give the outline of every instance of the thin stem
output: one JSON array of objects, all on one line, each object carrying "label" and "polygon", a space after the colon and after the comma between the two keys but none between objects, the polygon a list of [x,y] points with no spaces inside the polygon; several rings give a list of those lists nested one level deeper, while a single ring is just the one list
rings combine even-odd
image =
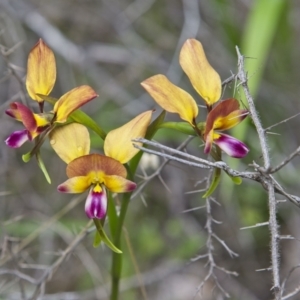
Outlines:
[{"label": "thin stem", "polygon": [[[112,267],[111,274],[112,280],[110,300],[117,300],[119,295],[119,285],[121,276],[122,266],[122,254],[118,254],[114,252],[112,256]],[[122,201],[120,213],[118,220],[116,233],[114,237],[114,244],[118,249],[122,250],[121,241],[121,235],[126,214],[129,203],[131,196],[132,193],[126,193],[128,194],[124,194]]]}]

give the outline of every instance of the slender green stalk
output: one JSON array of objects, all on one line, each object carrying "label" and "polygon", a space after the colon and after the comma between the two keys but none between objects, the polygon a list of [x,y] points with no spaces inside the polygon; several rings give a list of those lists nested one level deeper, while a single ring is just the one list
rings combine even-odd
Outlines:
[{"label": "slender green stalk", "polygon": [[[113,252],[112,261],[112,266],[111,275],[112,279],[111,288],[111,293],[110,300],[118,300],[119,292],[119,285],[121,277],[122,265],[122,260],[123,256],[124,255]],[[118,220],[117,226],[116,233],[113,240],[114,244],[118,249],[122,250],[121,240],[121,236],[124,222],[127,210],[131,196],[132,193],[126,193],[128,194],[124,194],[122,201],[120,213]]]},{"label": "slender green stalk", "polygon": [[[132,193],[127,193],[123,195],[120,213],[119,217],[117,219],[117,226],[111,226],[111,232],[113,236],[113,241],[115,246],[122,251],[121,238],[123,227],[124,222],[127,210],[131,197]],[[122,260],[123,256],[114,252],[113,251],[112,258],[112,264],[111,277],[112,279],[110,300],[118,300],[119,294],[119,285],[121,277],[122,265]],[[128,173],[128,179],[133,180],[136,171],[140,160],[143,154],[140,150],[130,161],[129,165],[125,165]],[[148,128],[146,135],[147,139],[151,140],[154,135],[159,128],[160,124],[164,121],[165,111],[163,111],[151,124]],[[115,214],[115,210],[111,212]]]}]

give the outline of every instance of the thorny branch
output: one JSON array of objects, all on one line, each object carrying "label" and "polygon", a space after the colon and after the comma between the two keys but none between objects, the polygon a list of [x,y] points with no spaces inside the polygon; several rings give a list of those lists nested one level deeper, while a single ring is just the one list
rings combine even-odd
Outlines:
[{"label": "thorny branch", "polygon": [[[280,300],[282,292],[281,291],[280,281],[279,266],[279,253],[278,244],[279,240],[278,225],[276,217],[277,206],[277,202],[275,198],[275,190],[274,185],[272,181],[267,172],[262,172],[262,176],[265,176],[266,179],[269,203],[269,228],[271,236],[271,260],[273,280],[273,287],[275,298],[276,300]],[[264,166],[265,170],[270,170],[270,159],[266,137],[263,127],[259,118],[258,113],[255,107],[254,102],[249,90],[247,81],[247,77],[244,66],[244,58],[241,54],[238,47],[236,47],[238,58],[238,72],[237,77],[240,81],[249,106],[250,114],[256,129],[261,147],[264,162]]]}]

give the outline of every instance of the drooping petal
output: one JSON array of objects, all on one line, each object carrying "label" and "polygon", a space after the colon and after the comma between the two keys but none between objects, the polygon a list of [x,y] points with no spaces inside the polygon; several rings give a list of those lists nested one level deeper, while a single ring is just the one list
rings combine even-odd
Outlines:
[{"label": "drooping petal", "polygon": [[204,153],[208,154],[209,153],[210,153],[214,137],[214,132],[212,129],[206,136],[205,142]]},{"label": "drooping petal", "polygon": [[106,215],[107,209],[107,198],[106,191],[99,186],[101,185],[97,185],[93,188],[91,188],[85,203],[85,211],[88,218],[94,218],[101,219]]},{"label": "drooping petal", "polygon": [[88,189],[90,185],[90,182],[88,177],[86,176],[77,176],[67,180],[63,183],[58,186],[57,189],[59,192],[68,193],[81,193]]},{"label": "drooping petal", "polygon": [[220,99],[221,93],[221,80],[219,75],[212,67],[209,63],[207,59],[203,48],[201,43],[194,39],[188,39],[184,44],[181,50],[179,59],[181,67],[189,78],[192,84],[195,89],[201,96],[206,102],[208,106],[211,106]]},{"label": "drooping petal", "polygon": [[36,114],[32,112],[29,108],[21,103],[17,102],[13,102],[15,103],[11,103],[10,108],[5,112],[10,116],[15,117],[17,120],[22,121],[23,124],[28,131],[31,139],[35,138],[38,135],[46,128],[47,128],[50,123],[50,121],[49,117],[45,114]]},{"label": "drooping petal", "polygon": [[242,142],[228,135],[224,134],[219,134],[219,138],[215,139],[214,138],[214,143],[218,145],[222,150],[230,156],[236,158],[241,158],[245,156],[246,156],[249,151],[248,147]]},{"label": "drooping petal", "polygon": [[55,58],[53,53],[51,49],[40,39],[30,52],[29,54],[27,68],[26,86],[28,93],[32,99],[43,103],[43,99],[36,94],[49,95],[52,90],[55,83],[56,77],[56,67]]},{"label": "drooping petal", "polygon": [[195,101],[192,96],[172,83],[163,75],[159,74],[151,77],[142,82],[141,84],[146,90],[161,107],[167,111],[173,113],[177,113],[184,120],[188,122],[193,126],[193,120],[197,117],[198,113],[198,107]]},{"label": "drooping petal", "polygon": [[104,184],[107,188],[109,190],[116,193],[120,193],[129,192],[133,191],[136,187],[136,183],[135,183],[120,176],[112,175],[108,175],[104,176]]},{"label": "drooping petal", "polygon": [[88,154],[90,150],[90,138],[89,133],[86,127],[80,124],[76,123],[72,123],[70,124],[55,128],[50,134],[49,139],[50,137],[50,143],[52,147],[61,159],[67,163],[67,164],[76,158],[83,156]]},{"label": "drooping petal", "polygon": [[70,114],[78,108],[92,100],[98,96],[94,90],[89,86],[85,85],[81,86],[73,89],[65,94],[55,103],[54,108],[54,113],[56,114],[55,121],[59,123],[64,123],[67,119]]},{"label": "drooping petal", "polygon": [[118,128],[109,132],[106,137],[104,143],[104,153],[108,156],[113,158],[123,164],[129,161],[139,150],[132,145],[132,140],[137,138],[141,138],[145,137],[146,132],[150,122],[151,121],[152,111],[146,111],[136,117],[132,120],[121,127]]},{"label": "drooping petal", "polygon": [[27,130],[31,132],[35,131],[37,128],[37,123],[33,112],[26,106],[21,103],[17,102],[15,102],[10,104],[10,108],[8,111],[8,115],[16,117],[17,120],[22,121]]},{"label": "drooping petal", "polygon": [[97,154],[91,154],[79,157],[70,162],[67,167],[67,175],[69,178],[77,176],[89,176],[89,178],[95,177],[96,182],[99,178],[102,179],[104,175],[115,175],[120,176],[126,178],[127,174],[126,168],[118,161],[112,158],[103,155]]},{"label": "drooping petal", "polygon": [[28,133],[29,132],[25,129],[26,130],[17,131],[13,132],[5,141],[6,145],[12,148],[18,148],[24,144],[25,142],[29,140]]},{"label": "drooping petal", "polygon": [[207,134],[213,129],[218,130],[226,130],[232,128],[238,124],[248,116],[248,110],[239,108],[239,102],[235,99],[227,99],[221,102],[210,111],[207,117],[205,133],[204,135],[205,139]]}]

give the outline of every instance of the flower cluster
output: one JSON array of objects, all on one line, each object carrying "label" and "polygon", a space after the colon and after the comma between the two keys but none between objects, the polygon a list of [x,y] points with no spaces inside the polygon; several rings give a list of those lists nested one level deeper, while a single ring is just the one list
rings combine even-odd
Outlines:
[{"label": "flower cluster", "polygon": [[202,46],[200,42],[194,39],[188,39],[184,44],[180,53],[180,64],[183,70],[190,80],[193,87],[206,103],[208,113],[204,130],[200,130],[197,125],[196,120],[199,110],[196,102],[190,94],[170,82],[166,76],[160,74],[151,77],[142,82],[142,85],[158,104],[166,111],[179,114],[180,118],[189,123],[205,142],[204,153],[210,153],[213,142],[226,153],[231,156],[237,158],[243,158],[249,151],[246,145],[240,141],[226,134],[219,132],[233,127],[240,123],[248,114],[248,110],[240,108],[239,102],[235,99],[228,99],[221,101],[214,106],[215,103],[220,100],[222,89],[220,75],[215,71],[209,63],[206,57]]},{"label": "flower cluster", "polygon": [[13,132],[5,141],[8,146],[13,148],[17,148],[21,146],[27,141],[31,141],[37,137],[43,132],[51,130],[56,123],[65,123],[69,115],[74,111],[80,107],[98,96],[92,88],[86,85],[81,86],[73,89],[62,96],[56,102],[52,111],[45,113],[43,109],[44,105],[44,101],[43,96],[48,96],[53,89],[56,79],[56,66],[54,54],[50,48],[40,39],[38,43],[34,46],[29,55],[28,59],[26,83],[26,87],[29,95],[33,100],[39,103],[40,113],[35,113],[29,108],[23,104],[18,102],[11,102],[10,109],[6,110],[6,114],[22,122],[25,128],[24,130]]},{"label": "flower cluster", "polygon": [[127,163],[139,150],[133,147],[131,140],[137,138],[144,137],[151,119],[152,111],[144,112],[123,126],[110,132],[106,136],[104,144],[104,155],[96,153],[90,154],[90,139],[88,130],[84,125],[72,122],[67,118],[76,110],[99,95],[92,88],[86,85],[75,88],[63,95],[54,103],[53,110],[49,112],[44,112],[44,101],[48,99],[55,99],[49,97],[56,80],[56,66],[54,54],[50,48],[40,39],[30,52],[28,59],[26,82],[27,91],[30,97],[38,103],[40,112],[35,114],[28,106],[18,102],[12,103],[6,114],[23,123],[25,129],[13,132],[5,141],[10,148],[17,148],[21,146],[27,141],[35,140],[35,147],[49,135],[51,145],[60,158],[67,163],[66,173],[69,179],[58,186],[58,191],[65,193],[79,193],[89,190],[85,206],[86,213],[89,218],[102,219],[107,215],[107,190],[116,193],[132,192],[136,187],[135,183],[127,179],[127,170],[123,164]]},{"label": "flower cluster", "polygon": [[[54,86],[56,79],[56,66],[54,54],[50,48],[40,39],[30,52],[28,59],[26,86],[29,96],[38,103],[40,113],[36,113],[22,103],[16,102],[11,103],[10,108],[6,110],[6,114],[23,123],[25,129],[13,132],[5,141],[9,147],[17,148],[27,141],[35,141],[34,153],[37,154],[44,139],[49,136],[51,145],[60,158],[67,164],[66,171],[68,179],[58,186],[58,191],[65,193],[81,193],[89,190],[85,205],[85,211],[88,218],[97,219],[104,219],[107,213],[109,197],[107,192],[120,193],[132,192],[136,188],[136,184],[128,178],[127,168],[126,164],[140,151],[132,145],[132,140],[145,137],[152,117],[152,110],[142,113],[121,127],[111,131],[106,135],[103,130],[94,123],[90,126],[90,119],[81,117],[74,118],[74,111],[98,96],[92,88],[86,85],[77,87],[66,93],[57,100],[49,96]],[[247,146],[240,141],[226,134],[219,132],[232,128],[241,122],[248,114],[248,110],[240,108],[239,102],[233,98],[224,100],[216,104],[221,95],[221,80],[219,75],[211,66],[207,60],[200,41],[189,39],[184,44],[180,53],[180,64],[195,89],[205,102],[208,112],[205,126],[200,126],[196,121],[199,112],[197,104],[190,94],[173,84],[163,75],[153,76],[142,82],[142,85],[160,106],[166,111],[179,114],[180,118],[190,124],[195,131],[205,142],[204,153],[210,153],[214,144],[232,157],[240,158],[245,156],[248,151]],[[100,137],[104,139],[103,153],[90,153],[90,137],[86,125],[93,129],[98,128]],[[44,100],[54,101],[52,111],[44,112]],[[150,131],[154,134],[160,121],[154,121]]]}]

